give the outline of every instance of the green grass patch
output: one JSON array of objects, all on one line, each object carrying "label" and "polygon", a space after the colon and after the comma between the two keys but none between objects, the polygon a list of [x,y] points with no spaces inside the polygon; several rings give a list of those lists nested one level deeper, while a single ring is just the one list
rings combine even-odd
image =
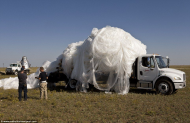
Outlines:
[{"label": "green grass patch", "polygon": [[[153,122],[167,122],[171,123],[176,122],[190,122],[190,66],[172,66],[172,67],[186,72],[187,76],[187,87],[180,90],[175,94],[167,96],[157,95],[152,91],[139,90],[131,89],[127,95],[119,95],[115,93],[111,94],[106,94],[100,91],[90,91],[87,93],[81,93],[73,91],[70,91],[64,88],[64,83],[62,82],[56,84],[57,86],[54,91],[48,91],[48,100],[40,100],[40,93],[39,89],[28,89],[28,100],[20,102],[18,100],[18,90],[13,89],[7,90],[0,89],[0,120],[4,121],[7,120],[34,120],[40,122],[132,122]],[[7,75],[1,78],[5,78],[10,77]]]}]

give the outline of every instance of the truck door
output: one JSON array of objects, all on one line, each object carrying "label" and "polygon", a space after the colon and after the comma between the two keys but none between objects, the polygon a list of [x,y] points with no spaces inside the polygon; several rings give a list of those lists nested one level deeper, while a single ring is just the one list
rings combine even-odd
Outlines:
[{"label": "truck door", "polygon": [[139,80],[142,81],[150,81],[148,82],[152,81],[157,77],[158,71],[156,68],[155,62],[153,56],[149,57],[142,57],[141,62],[139,66],[140,67],[139,70],[140,70],[139,73],[140,71],[139,76]]}]

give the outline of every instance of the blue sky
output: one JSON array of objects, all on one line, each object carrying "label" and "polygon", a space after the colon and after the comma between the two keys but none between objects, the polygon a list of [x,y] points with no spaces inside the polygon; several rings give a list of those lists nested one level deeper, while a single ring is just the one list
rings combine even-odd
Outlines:
[{"label": "blue sky", "polygon": [[7,66],[11,63],[21,60],[22,56],[26,56],[32,65],[33,66],[40,66],[45,60],[54,61],[70,43],[81,41],[86,39],[90,35],[92,28],[96,27],[100,29],[108,25],[121,28],[130,33],[136,38],[146,45],[147,45],[147,53],[157,53],[171,58],[171,64],[178,65],[190,65],[190,0],[123,0],[0,0],[0,67]]}]

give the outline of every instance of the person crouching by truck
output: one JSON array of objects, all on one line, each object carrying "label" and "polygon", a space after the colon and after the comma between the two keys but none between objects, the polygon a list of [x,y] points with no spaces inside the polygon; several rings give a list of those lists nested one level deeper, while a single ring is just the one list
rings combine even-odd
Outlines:
[{"label": "person crouching by truck", "polygon": [[40,67],[40,72],[41,72],[38,79],[40,80],[40,99],[44,99],[43,98],[45,94],[45,99],[49,98],[47,96],[47,81],[48,77],[46,72],[45,72],[43,67]]},{"label": "person crouching by truck", "polygon": [[18,89],[19,95],[19,101],[21,101],[22,97],[22,90],[24,90],[24,101],[28,100],[27,99],[27,83],[26,82],[27,76],[24,72],[24,68],[21,68],[21,72],[18,73],[19,85]]}]

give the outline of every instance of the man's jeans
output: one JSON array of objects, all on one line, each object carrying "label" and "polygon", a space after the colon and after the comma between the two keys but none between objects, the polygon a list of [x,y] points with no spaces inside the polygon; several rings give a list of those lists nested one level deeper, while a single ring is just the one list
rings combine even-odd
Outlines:
[{"label": "man's jeans", "polygon": [[27,84],[20,84],[19,82],[19,89],[18,87],[19,95],[19,101],[21,101],[22,97],[22,90],[24,90],[24,100],[27,100]]}]

